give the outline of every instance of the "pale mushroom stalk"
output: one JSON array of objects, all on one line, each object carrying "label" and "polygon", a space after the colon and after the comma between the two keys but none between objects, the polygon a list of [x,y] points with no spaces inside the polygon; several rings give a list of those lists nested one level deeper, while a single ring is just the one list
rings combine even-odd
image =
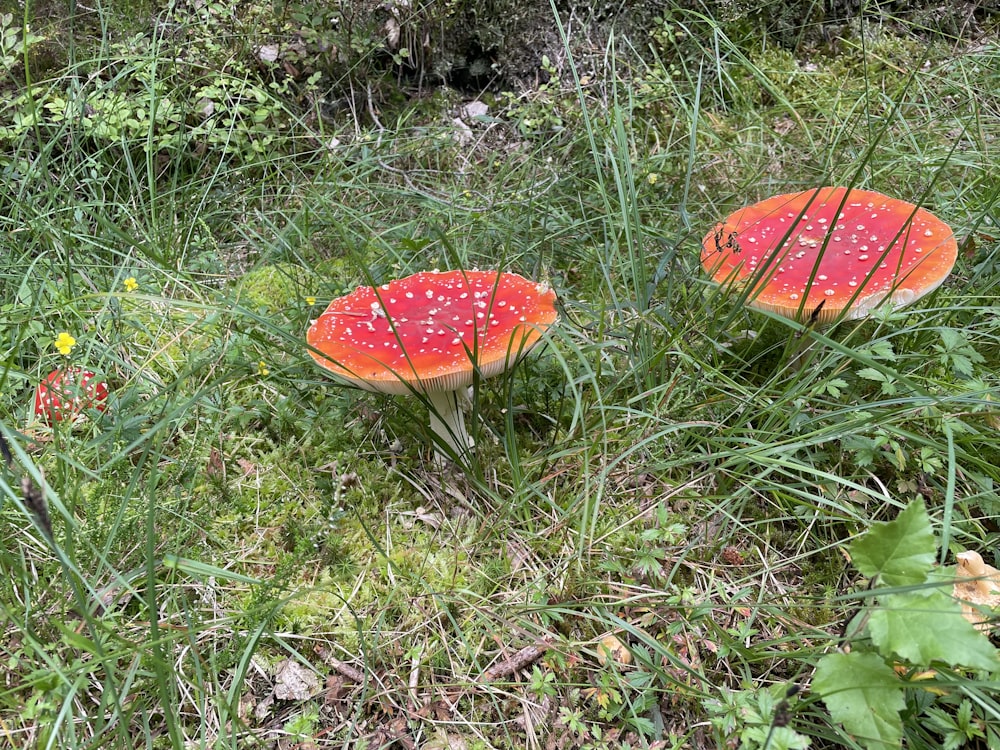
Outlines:
[{"label": "pale mushroom stalk", "polygon": [[[464,410],[463,406],[465,401],[464,389],[453,391],[441,391],[426,393],[430,408],[430,429],[436,435],[460,457],[475,446],[474,440],[468,433],[465,423]],[[445,456],[438,454],[438,459],[443,460]]]}]

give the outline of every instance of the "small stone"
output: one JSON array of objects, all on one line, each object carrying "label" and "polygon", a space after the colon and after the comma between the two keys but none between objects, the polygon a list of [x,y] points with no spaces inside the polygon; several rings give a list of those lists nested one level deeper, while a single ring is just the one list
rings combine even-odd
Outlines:
[{"label": "small stone", "polygon": [[477,99],[462,106],[461,111],[462,117],[471,119],[484,116],[489,112],[489,106]]}]

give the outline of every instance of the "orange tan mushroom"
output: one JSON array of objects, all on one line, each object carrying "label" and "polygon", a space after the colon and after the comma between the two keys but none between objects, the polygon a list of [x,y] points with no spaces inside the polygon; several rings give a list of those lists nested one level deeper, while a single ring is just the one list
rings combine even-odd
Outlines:
[{"label": "orange tan mushroom", "polygon": [[1000,571],[986,563],[980,554],[974,551],[966,551],[957,554],[958,568],[952,594],[960,600],[963,616],[980,630],[987,631],[991,629],[991,624],[988,616],[983,611],[1000,608]]}]

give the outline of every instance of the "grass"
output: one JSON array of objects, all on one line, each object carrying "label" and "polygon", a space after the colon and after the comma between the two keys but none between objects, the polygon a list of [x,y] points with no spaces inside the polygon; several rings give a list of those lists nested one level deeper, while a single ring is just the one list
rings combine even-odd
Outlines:
[{"label": "grass", "polygon": [[[845,563],[845,544],[921,497],[934,520],[944,566],[963,548],[990,554],[997,539],[1000,370],[997,137],[1000,133],[1000,49],[994,32],[976,40],[945,37],[875,17],[846,26],[835,52],[817,45],[794,54],[714,19],[678,11],[651,30],[652,55],[637,56],[642,40],[619,38],[594,61],[565,55],[545,87],[516,93],[461,140],[449,96],[359,115],[314,119],[289,90],[270,89],[238,66],[212,67],[218,39],[198,37],[206,57],[181,61],[166,35],[76,46],[73,59],[2,111],[0,301],[4,321],[0,422],[15,464],[2,472],[1,651],[8,673],[0,690],[0,735],[10,747],[90,748],[407,747],[803,747],[859,747],[807,688],[815,661],[841,644],[845,620],[865,602],[865,582]],[[553,284],[563,309],[546,347],[507,377],[481,383],[471,419],[478,447],[469,465],[435,471],[423,403],[340,389],[313,365],[304,347],[304,329],[333,295],[430,267],[504,267]],[[823,184],[855,184],[921,203],[954,226],[961,259],[945,286],[913,307],[807,335],[813,344],[800,359],[797,328],[707,284],[698,265],[701,237],[731,210],[768,195]],[[66,361],[51,345],[61,330],[78,339],[69,361],[102,374],[113,390],[107,409],[75,427],[40,425],[28,406],[34,384]],[[991,676],[978,673],[946,695],[907,691],[907,746],[939,747],[947,731],[926,716],[959,717],[959,702],[989,689]],[[21,493],[22,474],[44,489],[54,531],[50,540]],[[1000,716],[980,699],[971,720],[991,747],[1000,745]],[[213,126],[190,119],[208,97],[220,113]],[[768,732],[780,712],[788,712],[788,732]],[[48,112],[20,128],[16,115]]]}]

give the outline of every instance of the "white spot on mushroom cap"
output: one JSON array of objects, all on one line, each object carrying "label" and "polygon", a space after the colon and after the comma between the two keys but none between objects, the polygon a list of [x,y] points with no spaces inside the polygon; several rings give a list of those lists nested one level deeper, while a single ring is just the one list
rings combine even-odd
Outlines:
[{"label": "white spot on mushroom cap", "polygon": [[[355,304],[364,299],[366,309],[373,309],[365,296],[371,289],[361,287],[353,294],[333,301],[325,313],[309,328],[308,341],[326,354],[313,355],[319,363],[364,388],[402,393],[410,388],[403,380],[410,381],[416,387],[427,391],[460,380],[468,384],[472,377],[471,357],[478,363],[481,374],[487,377],[500,371],[538,340],[542,331],[555,321],[554,294],[544,285],[536,284],[514,274],[469,271],[435,274],[425,273],[392,282],[388,286],[393,293],[382,297],[385,306],[371,322],[376,334],[393,338],[393,346],[380,345],[379,351],[393,356],[373,364],[371,358],[361,358],[360,341],[356,341],[357,328],[347,335],[348,322],[357,316]],[[500,304],[499,296],[510,291],[520,293],[523,304]],[[541,304],[541,316],[535,324],[523,313]],[[377,381],[369,385],[358,381],[363,372]],[[406,290],[403,282],[427,284],[416,290]],[[403,312],[406,305],[414,306],[412,311]],[[423,299],[434,300],[434,305],[427,305]],[[423,373],[417,377],[414,368]]]},{"label": "white spot on mushroom cap", "polygon": [[[928,211],[860,189],[820,188],[799,193],[775,196],[735,212],[721,224],[725,232],[734,231],[744,250],[751,246],[764,255],[759,265],[749,260],[745,254],[719,252],[715,238],[719,224],[704,237],[702,263],[717,283],[736,284],[748,280],[752,272],[759,292],[750,294],[751,304],[795,316],[804,315],[819,301],[813,298],[839,283],[861,289],[861,298],[874,300],[873,305],[897,288],[913,286],[906,279],[919,276],[932,279],[930,288],[924,284],[913,300],[939,284],[955,260],[956,250],[953,234]],[[805,292],[806,301],[789,311],[769,306],[762,287],[769,280],[780,277],[773,287],[785,305],[789,294],[804,291],[805,279],[828,276],[826,285]],[[809,236],[790,232],[782,227],[790,218],[799,221],[795,226],[801,231],[818,230]],[[846,263],[847,276],[832,272],[833,263]],[[894,304],[911,299],[906,293],[889,300]],[[871,253],[877,247],[879,256],[876,267],[871,266]],[[865,196],[864,200],[843,200],[844,195]],[[785,253],[794,241],[796,250],[806,254]],[[933,247],[924,240],[936,234]],[[792,210],[799,205],[809,205],[809,210]],[[896,269],[901,271],[899,280],[893,277]],[[802,218],[809,216],[809,230]],[[833,309],[828,301],[823,312]],[[795,281],[804,280],[797,290]],[[757,269],[762,267],[767,271],[762,275]]]}]

